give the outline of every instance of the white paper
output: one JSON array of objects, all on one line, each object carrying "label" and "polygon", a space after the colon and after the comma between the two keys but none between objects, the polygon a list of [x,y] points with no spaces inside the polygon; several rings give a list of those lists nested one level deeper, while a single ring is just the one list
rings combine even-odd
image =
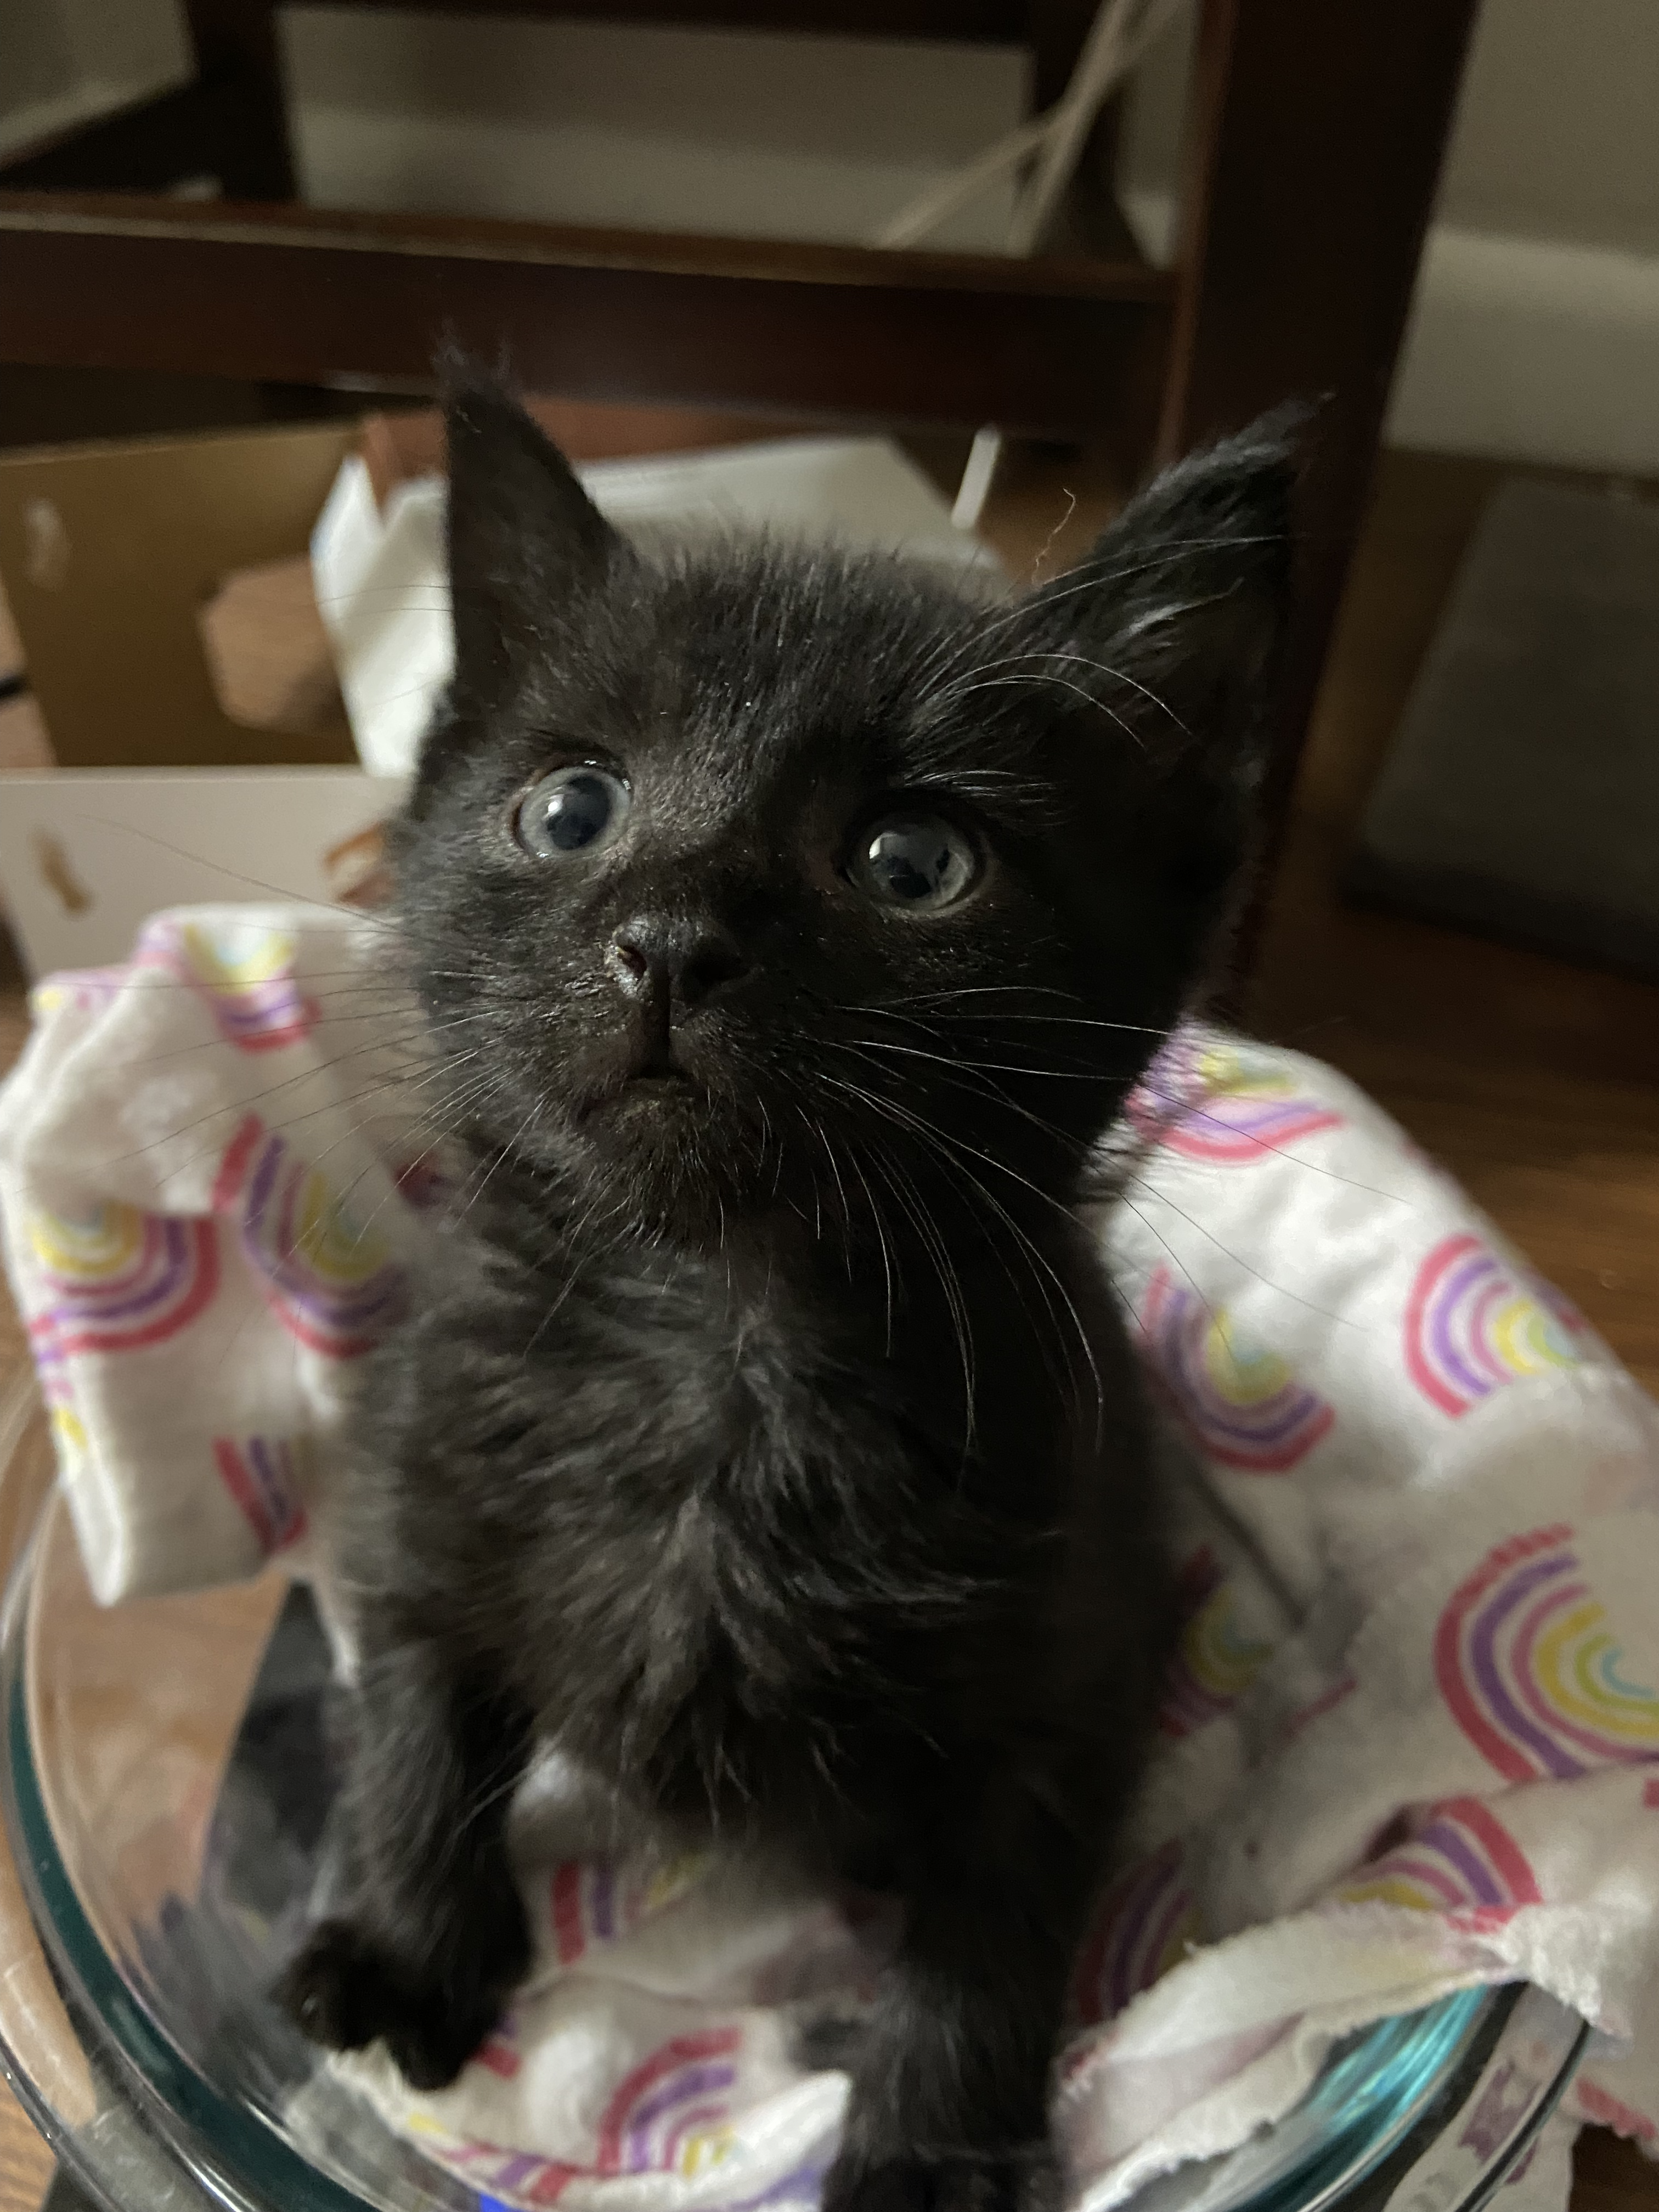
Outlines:
[{"label": "white paper", "polygon": [[[764,528],[786,539],[824,540],[895,550],[994,588],[1003,574],[991,550],[953,526],[948,503],[899,448],[886,439],[796,439],[721,450],[590,464],[576,471],[601,512],[636,542],[686,541]],[[312,537],[315,595],[331,641],[353,736],[366,767],[378,774],[407,774],[452,665],[452,635],[444,552],[445,485],[441,477],[417,478],[399,486],[380,511],[362,460],[344,463]]]},{"label": "white paper", "polygon": [[396,810],[404,785],[349,767],[256,769],[61,771],[0,778],[0,887],[18,948],[32,976],[126,960],[141,923],[156,910],[179,903],[284,898],[334,906],[338,848]]}]

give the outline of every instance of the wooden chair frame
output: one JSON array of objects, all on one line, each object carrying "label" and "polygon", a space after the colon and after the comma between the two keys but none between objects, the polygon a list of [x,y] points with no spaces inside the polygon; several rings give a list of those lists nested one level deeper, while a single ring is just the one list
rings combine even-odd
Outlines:
[{"label": "wooden chair frame", "polygon": [[[1083,246],[1028,259],[315,210],[295,205],[269,0],[187,0],[199,67],[197,83],[0,164],[0,360],[318,382],[343,376],[421,384],[442,340],[510,362],[529,388],[579,398],[713,405],[841,422],[957,425],[1111,440],[1130,472],[1238,425],[1291,394],[1322,401],[1302,520],[1303,583],[1283,691],[1275,781],[1287,788],[1352,546],[1474,13],[1474,0],[1202,0],[1174,267],[1147,266],[1109,206],[1085,205],[1073,228]],[[1033,47],[1039,104],[1058,94],[1093,14],[1093,0],[608,0],[611,19],[1025,40]],[[453,13],[593,14],[546,0],[415,0]],[[204,203],[166,195],[182,169],[219,174],[232,198]]]}]

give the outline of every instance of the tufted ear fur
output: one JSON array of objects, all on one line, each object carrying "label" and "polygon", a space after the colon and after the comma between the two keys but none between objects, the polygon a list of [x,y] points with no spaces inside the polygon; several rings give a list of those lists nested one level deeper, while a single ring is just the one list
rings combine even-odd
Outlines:
[{"label": "tufted ear fur", "polygon": [[988,679],[1023,691],[1048,726],[1048,744],[1065,748],[1070,786],[1084,798],[1096,865],[1144,887],[1146,929],[1166,938],[1172,960],[1191,965],[1229,912],[1252,839],[1255,793],[1264,763],[1264,717],[1291,601],[1292,507],[1305,410],[1288,407],[1163,472],[1127,506],[1080,566],[1041,586],[986,629],[977,664]]},{"label": "tufted ear fur", "polygon": [[595,508],[565,458],[502,386],[468,366],[451,371],[444,397],[449,472],[448,557],[455,639],[455,695],[462,704],[487,705],[503,696],[517,659],[544,643],[629,554],[623,542]]},{"label": "tufted ear fur", "polygon": [[1288,407],[1159,474],[1105,531],[1084,564],[1029,594],[1012,627],[1014,650],[1069,678],[1109,704],[1149,759],[1172,772],[1207,772],[1224,782],[1249,784],[1260,765],[1253,750],[1260,708],[1273,668],[1289,605],[1292,500],[1304,410]]}]

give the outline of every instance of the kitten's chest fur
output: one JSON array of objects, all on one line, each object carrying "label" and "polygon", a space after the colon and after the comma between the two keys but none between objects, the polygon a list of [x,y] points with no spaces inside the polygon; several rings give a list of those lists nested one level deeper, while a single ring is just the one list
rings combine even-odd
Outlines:
[{"label": "kitten's chest fur", "polygon": [[860,1782],[915,1761],[956,1717],[964,1735],[992,1723],[1008,1675],[1063,1666],[1065,1584],[1101,1547],[1091,1533],[1116,1486],[1100,1467],[1095,1498],[1079,1498],[1074,1407],[1027,1328],[981,1311],[996,1385],[978,1381],[969,1424],[968,1371],[948,1307],[918,1306],[888,1325],[882,1299],[806,1287],[763,1266],[734,1280],[720,1261],[611,1263],[571,1283],[495,1255],[432,1277],[422,1311],[383,1357],[370,1400],[389,1425],[374,1441],[360,1535],[410,1628],[449,1640],[458,1665],[506,1674],[546,1737],[670,1814],[793,1826],[840,1819]]}]

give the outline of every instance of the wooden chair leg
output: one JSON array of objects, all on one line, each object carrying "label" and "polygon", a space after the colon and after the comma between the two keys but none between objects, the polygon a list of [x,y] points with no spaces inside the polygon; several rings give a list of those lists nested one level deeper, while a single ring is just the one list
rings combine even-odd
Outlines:
[{"label": "wooden chair leg", "polygon": [[276,38],[273,0],[186,0],[187,16],[203,83],[223,87],[230,93],[234,125],[218,133],[215,166],[228,198],[282,200],[294,198],[295,188]]},{"label": "wooden chair leg", "polygon": [[1300,591],[1284,672],[1268,797],[1270,825],[1282,818],[1370,480],[1377,439],[1476,5],[1468,0],[1205,0],[1189,107],[1179,257],[1182,275],[1158,443],[1164,459],[1244,423],[1264,409],[1297,394],[1317,403],[1300,532]]},{"label": "wooden chair leg", "polygon": [[287,200],[295,191],[271,8],[264,0],[188,0],[187,13],[197,61],[196,81],[73,130],[0,163],[0,187],[49,191],[166,192],[185,177],[200,174],[218,178],[228,198]]},{"label": "wooden chair leg", "polygon": [[210,171],[212,149],[218,141],[217,111],[220,102],[213,92],[198,82],[154,97],[55,136],[0,162],[0,186],[5,189],[103,192],[120,191],[164,192],[192,171]]},{"label": "wooden chair leg", "polygon": [[1052,106],[1065,90],[1074,65],[1094,20],[1100,0],[1029,0],[1026,14],[1025,37],[1033,56],[1032,96],[1034,110],[1040,112]]}]

